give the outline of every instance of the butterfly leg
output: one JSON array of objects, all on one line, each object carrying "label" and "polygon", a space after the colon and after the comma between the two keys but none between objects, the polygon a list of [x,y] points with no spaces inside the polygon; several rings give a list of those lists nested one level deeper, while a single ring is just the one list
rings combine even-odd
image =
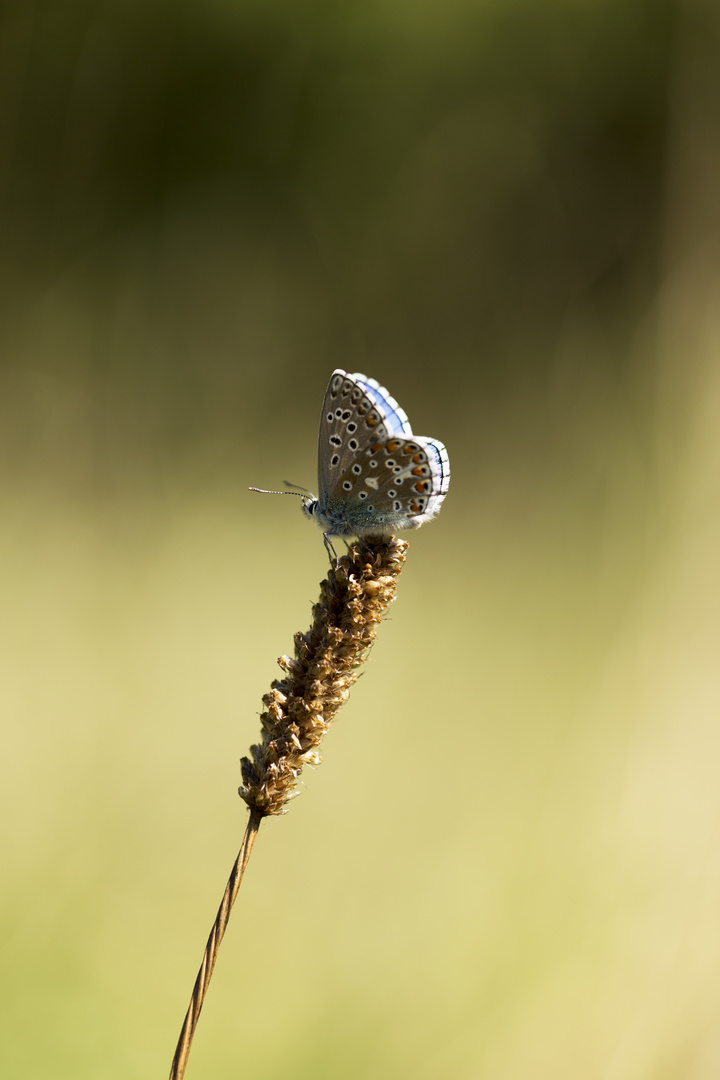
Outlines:
[{"label": "butterfly leg", "polygon": [[372,546],[368,543],[364,537],[357,535],[357,541],[360,547],[360,548],[364,549],[365,553],[372,556],[373,551]]},{"label": "butterfly leg", "polygon": [[339,563],[339,558],[331,541],[328,533],[323,533],[324,544],[330,560],[331,566],[334,565],[337,570]]}]

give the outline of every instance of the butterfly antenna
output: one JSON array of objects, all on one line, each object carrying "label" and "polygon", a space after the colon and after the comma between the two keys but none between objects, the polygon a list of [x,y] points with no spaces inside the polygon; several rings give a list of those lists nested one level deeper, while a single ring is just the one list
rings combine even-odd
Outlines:
[{"label": "butterfly antenna", "polygon": [[254,491],[261,493],[272,494],[289,494],[296,495],[302,498],[306,498],[306,496],[302,494],[298,491],[273,491],[265,489],[261,489],[254,487],[249,487],[248,491],[249,490]]},{"label": "butterfly antenna", "polygon": [[313,493],[307,489],[300,485],[299,485],[286,481],[282,481],[287,488],[297,489],[294,493],[303,493],[313,498]]}]

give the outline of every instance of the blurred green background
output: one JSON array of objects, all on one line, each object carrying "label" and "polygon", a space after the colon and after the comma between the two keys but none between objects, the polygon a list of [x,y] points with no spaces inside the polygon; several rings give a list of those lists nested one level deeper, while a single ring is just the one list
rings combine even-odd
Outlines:
[{"label": "blurred green background", "polygon": [[446,0],[442,3],[23,0],[0,11],[0,518],[3,902],[2,1076],[136,1079],[167,1074],[201,954],[245,825],[238,760],[257,737],[260,701],[295,630],[305,628],[327,562],[321,539],[293,501],[250,495],[247,485],[316,484],[316,432],[322,395],[334,366],[374,375],[401,401],[417,431],[447,442],[454,478],[440,519],[413,537],[398,598],[365,671],[288,817],[263,825],[201,1019],[187,1077],[315,1078],[713,1080],[720,1074],[719,487],[720,475],[720,121],[719,8],[707,0]]}]

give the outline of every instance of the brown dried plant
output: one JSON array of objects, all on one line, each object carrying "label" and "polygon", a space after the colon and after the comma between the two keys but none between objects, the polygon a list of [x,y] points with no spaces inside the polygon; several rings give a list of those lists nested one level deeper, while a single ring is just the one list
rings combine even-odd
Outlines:
[{"label": "brown dried plant", "polygon": [[318,747],[339,708],[347,699],[358,670],[374,641],[376,629],[395,596],[398,576],[404,564],[407,543],[392,536],[384,538],[368,538],[353,545],[331,570],[321,585],[320,599],[313,607],[313,622],[308,632],[295,634],[295,658],[284,656],[278,660],[285,677],[273,681],[270,692],[263,697],[262,739],[241,762],[243,784],[238,792],[251,810],[245,834],[208,941],[172,1063],[170,1080],[180,1080],[184,1075],[192,1041],[226,926],[263,817],[284,814],[296,792],[297,780],[304,766],[320,764]]}]

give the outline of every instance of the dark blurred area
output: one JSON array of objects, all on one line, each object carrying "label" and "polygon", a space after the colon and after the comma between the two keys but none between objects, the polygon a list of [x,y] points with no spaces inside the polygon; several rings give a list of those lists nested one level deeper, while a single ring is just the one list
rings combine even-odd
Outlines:
[{"label": "dark blurred area", "polygon": [[432,405],[433,432],[462,449],[523,455],[558,429],[558,409],[579,410],[621,386],[623,405],[641,432],[654,377],[649,356],[636,346],[658,286],[667,156],[668,100],[677,35],[676,4],[662,0],[434,5],[420,7],[316,4],[55,2],[6,5],[0,19],[0,248],[3,445],[6,465],[92,474],[101,487],[126,469],[202,455],[208,469],[236,470],[240,453],[256,468],[270,453],[255,437],[262,431],[282,462],[282,432],[314,431],[320,397],[333,366],[368,371],[390,387],[423,431]]}]

